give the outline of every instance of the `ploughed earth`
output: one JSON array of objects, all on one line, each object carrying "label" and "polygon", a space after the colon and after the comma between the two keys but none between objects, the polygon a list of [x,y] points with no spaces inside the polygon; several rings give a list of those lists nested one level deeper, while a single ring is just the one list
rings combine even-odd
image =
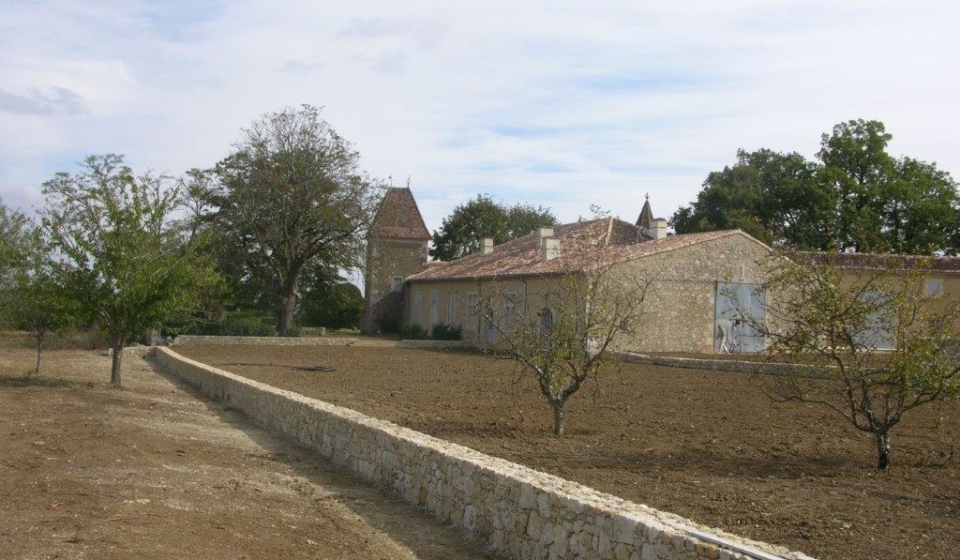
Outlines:
[{"label": "ploughed earth", "polygon": [[960,550],[960,408],[956,402],[937,403],[908,413],[892,433],[892,470],[876,472],[873,438],[850,427],[837,413],[816,405],[772,404],[762,391],[763,376],[627,364],[585,388],[568,402],[566,436],[551,435],[552,413],[532,380],[516,370],[512,362],[465,350],[422,350],[376,347],[210,347],[176,347],[181,354],[244,376],[350,408],[591,486],[597,489],[758,540],[780,544],[825,560],[956,558]]},{"label": "ploughed earth", "polygon": [[198,397],[142,359],[126,354],[122,390],[109,386],[110,359],[101,353],[88,351],[46,351],[40,377],[22,376],[34,363],[30,349],[0,348],[0,559],[282,559],[433,560],[490,558],[484,546],[392,497],[319,460],[314,455],[267,432],[237,412]]}]

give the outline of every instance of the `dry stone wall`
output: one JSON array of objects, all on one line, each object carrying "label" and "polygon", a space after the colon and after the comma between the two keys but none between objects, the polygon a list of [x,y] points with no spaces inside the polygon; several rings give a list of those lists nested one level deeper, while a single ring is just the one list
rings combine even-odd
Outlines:
[{"label": "dry stone wall", "polygon": [[171,346],[221,345],[288,346],[347,346],[352,345],[356,342],[356,338],[334,337],[275,337],[219,336],[179,335],[171,342]]},{"label": "dry stone wall", "polygon": [[225,402],[271,428],[319,452],[321,456],[377,484],[390,487],[408,502],[426,508],[443,523],[450,523],[489,543],[492,549],[514,559],[716,560],[774,559],[809,560],[807,556],[700,527],[685,519],[611,496],[583,486],[340,407],[249,380],[189,359],[161,346],[155,354],[162,365],[209,396]]}]

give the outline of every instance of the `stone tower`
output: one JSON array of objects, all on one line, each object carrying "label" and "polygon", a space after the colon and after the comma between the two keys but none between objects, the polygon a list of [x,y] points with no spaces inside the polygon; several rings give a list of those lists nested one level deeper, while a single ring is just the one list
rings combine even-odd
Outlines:
[{"label": "stone tower", "polygon": [[367,237],[365,288],[365,304],[362,323],[362,332],[371,333],[392,327],[399,327],[402,312],[404,279],[425,269],[428,253],[428,243],[431,237],[409,187],[403,188],[390,187],[387,191],[380,205]]}]

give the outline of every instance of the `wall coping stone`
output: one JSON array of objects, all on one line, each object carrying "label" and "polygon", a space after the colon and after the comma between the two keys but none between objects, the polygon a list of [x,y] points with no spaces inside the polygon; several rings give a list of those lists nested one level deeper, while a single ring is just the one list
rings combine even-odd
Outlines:
[{"label": "wall coping stone", "polygon": [[343,337],[284,337],[232,336],[212,336],[190,335],[178,335],[169,345],[174,346],[221,345],[283,346],[350,346],[357,342],[357,338]]},{"label": "wall coping stone", "polygon": [[165,368],[213,398],[226,402],[259,422],[319,452],[325,459],[354,471],[370,482],[393,487],[405,501],[428,509],[442,522],[448,522],[488,541],[493,549],[516,559],[579,558],[597,560],[613,557],[634,560],[814,560],[805,554],[705,527],[679,516],[634,503],[552,475],[344,408],[239,376],[182,356],[169,348],[157,347],[154,356]]},{"label": "wall coping stone", "polygon": [[780,375],[787,374],[822,375],[833,368],[796,364],[713,359],[705,358],[691,358],[668,356],[658,356],[626,352],[619,352],[614,354],[618,360],[630,363],[646,364],[691,369],[697,369],[743,373],[750,373]]},{"label": "wall coping stone", "polygon": [[476,348],[476,344],[472,341],[458,340],[420,340],[406,339],[398,342],[397,347],[403,348],[426,349],[466,348],[471,349]]}]

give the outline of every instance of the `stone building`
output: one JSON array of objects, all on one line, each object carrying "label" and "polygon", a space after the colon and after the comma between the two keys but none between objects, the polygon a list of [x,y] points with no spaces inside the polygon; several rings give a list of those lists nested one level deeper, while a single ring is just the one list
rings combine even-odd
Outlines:
[{"label": "stone building", "polygon": [[428,243],[431,238],[410,188],[391,188],[385,193],[367,237],[365,287],[365,304],[361,325],[363,332],[373,332],[399,325],[402,320],[402,308],[404,279],[425,270],[428,256]]},{"label": "stone building", "polygon": [[[932,303],[934,311],[943,311],[949,306],[957,305],[960,300],[960,257],[952,256],[931,256],[854,253],[844,253],[802,252],[797,256],[808,259],[815,264],[828,263],[838,270],[842,279],[857,285],[863,285],[882,271],[887,273],[891,272],[896,276],[910,273],[919,274],[924,294],[932,299]],[[874,327],[862,333],[863,343],[882,349],[890,349],[895,347],[896,338],[891,324],[884,321],[875,321]],[[956,324],[955,330],[960,335],[960,324]]]},{"label": "stone building", "polygon": [[769,252],[769,248],[740,230],[683,235],[668,235],[666,220],[654,217],[647,199],[635,224],[611,218],[573,223],[542,229],[495,247],[490,239],[484,240],[480,252],[445,263],[426,263],[428,233],[409,189],[392,189],[387,193],[370,233],[368,251],[367,302],[363,328],[375,332],[379,324],[397,317],[402,323],[419,325],[427,329],[441,323],[462,327],[464,339],[482,346],[498,344],[496,329],[482,323],[478,307],[493,288],[514,294],[508,304],[539,314],[551,311],[542,304],[559,289],[560,278],[575,272],[585,253],[599,250],[617,261],[616,274],[651,277],[640,336],[623,344],[624,350],[696,352],[733,351],[760,351],[764,341],[735,316],[743,310],[762,315],[762,295],[756,291],[762,281],[759,261]]}]

